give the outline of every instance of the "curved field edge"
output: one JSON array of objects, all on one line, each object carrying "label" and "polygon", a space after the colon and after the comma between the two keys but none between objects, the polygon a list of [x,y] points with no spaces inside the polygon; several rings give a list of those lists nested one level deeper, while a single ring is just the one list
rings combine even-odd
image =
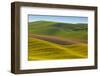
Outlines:
[{"label": "curved field edge", "polygon": [[[28,54],[28,59],[29,61],[34,60],[44,60],[59,59],[74,59],[83,58],[87,58],[87,49],[87,45],[83,46],[83,44],[78,44],[76,45],[77,44],[73,45],[75,44],[71,45],[66,46],[68,45],[61,46],[63,45],[56,44],[48,41],[47,41],[34,38],[30,37],[29,36],[28,44],[29,42],[28,47],[28,51],[29,49]],[[83,50],[79,48],[84,48],[84,50]],[[83,51],[85,54],[82,54]],[[77,51],[75,51],[76,48]],[[85,49],[86,51],[84,51]]]}]

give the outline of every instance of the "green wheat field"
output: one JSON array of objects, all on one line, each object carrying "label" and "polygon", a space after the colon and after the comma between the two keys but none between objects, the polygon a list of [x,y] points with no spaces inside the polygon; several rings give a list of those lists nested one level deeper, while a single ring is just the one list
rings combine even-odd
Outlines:
[{"label": "green wheat field", "polygon": [[29,61],[36,60],[49,60],[66,59],[75,59],[86,58],[88,57],[87,42],[87,30],[88,32],[87,24],[83,23],[78,23],[74,24],[68,23],[59,22],[49,21],[41,21],[43,20],[40,21],[28,22],[28,59]]}]

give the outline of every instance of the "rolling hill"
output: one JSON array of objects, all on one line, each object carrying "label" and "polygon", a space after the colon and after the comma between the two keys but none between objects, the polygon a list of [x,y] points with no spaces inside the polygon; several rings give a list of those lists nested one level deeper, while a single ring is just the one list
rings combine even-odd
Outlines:
[{"label": "rolling hill", "polygon": [[[29,61],[34,60],[42,60],[57,59],[71,59],[82,58],[86,58],[87,56],[88,55],[84,54],[85,52],[84,50],[86,50],[85,46],[86,46],[84,43],[84,48],[82,51],[82,47],[81,49],[81,53],[80,50],[76,51],[70,47],[73,47],[71,46],[68,47],[67,45],[67,48],[62,46],[58,44],[53,43],[46,41],[34,38],[29,38],[29,46],[28,44],[29,48],[29,51],[28,56],[29,54],[28,60],[31,60]],[[79,47],[83,46],[81,45],[83,44],[80,44],[76,46],[79,46],[76,48],[75,46],[74,46],[76,49],[80,49],[80,48],[78,48]],[[82,52],[83,54],[81,54]]]},{"label": "rolling hill", "polygon": [[29,30],[28,28],[29,32],[29,33],[41,35],[55,36],[65,38],[74,40],[83,42],[87,42],[87,24],[76,24],[62,23],[57,22],[43,21],[38,21],[34,22],[30,22],[29,25]]},{"label": "rolling hill", "polygon": [[28,25],[28,60],[44,60],[61,59],[73,59],[86,58],[88,57],[87,42],[87,35],[88,37],[87,33],[88,29],[87,28],[87,24],[83,24],[83,23],[80,24],[76,23],[78,24],[64,23],[59,22],[45,21],[37,21],[33,22],[29,22]]}]

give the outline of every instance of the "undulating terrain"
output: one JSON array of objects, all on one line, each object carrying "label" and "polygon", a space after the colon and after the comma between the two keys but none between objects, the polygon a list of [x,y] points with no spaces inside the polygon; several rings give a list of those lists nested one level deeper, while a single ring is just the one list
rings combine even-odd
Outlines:
[{"label": "undulating terrain", "polygon": [[88,37],[87,33],[88,29],[87,28],[87,24],[83,24],[83,23],[80,24],[76,23],[78,24],[64,23],[59,22],[45,21],[37,21],[33,22],[29,22],[28,25],[28,60],[45,60],[66,59],[72,59],[87,58],[88,54],[86,53],[88,52],[87,49],[87,35]]}]

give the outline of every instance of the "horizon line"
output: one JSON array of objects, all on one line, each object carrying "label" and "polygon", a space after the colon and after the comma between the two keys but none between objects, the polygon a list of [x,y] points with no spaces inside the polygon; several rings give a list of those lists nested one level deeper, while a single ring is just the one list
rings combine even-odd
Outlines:
[{"label": "horizon line", "polygon": [[35,20],[31,21],[28,21],[28,23],[33,22],[43,21],[52,22],[64,23],[68,23],[75,24],[87,24],[89,23],[85,23],[79,22],[80,23],[76,22],[78,23],[72,22],[63,22],[59,21],[61,22],[56,21],[52,21],[46,20],[39,20],[33,21]]}]

